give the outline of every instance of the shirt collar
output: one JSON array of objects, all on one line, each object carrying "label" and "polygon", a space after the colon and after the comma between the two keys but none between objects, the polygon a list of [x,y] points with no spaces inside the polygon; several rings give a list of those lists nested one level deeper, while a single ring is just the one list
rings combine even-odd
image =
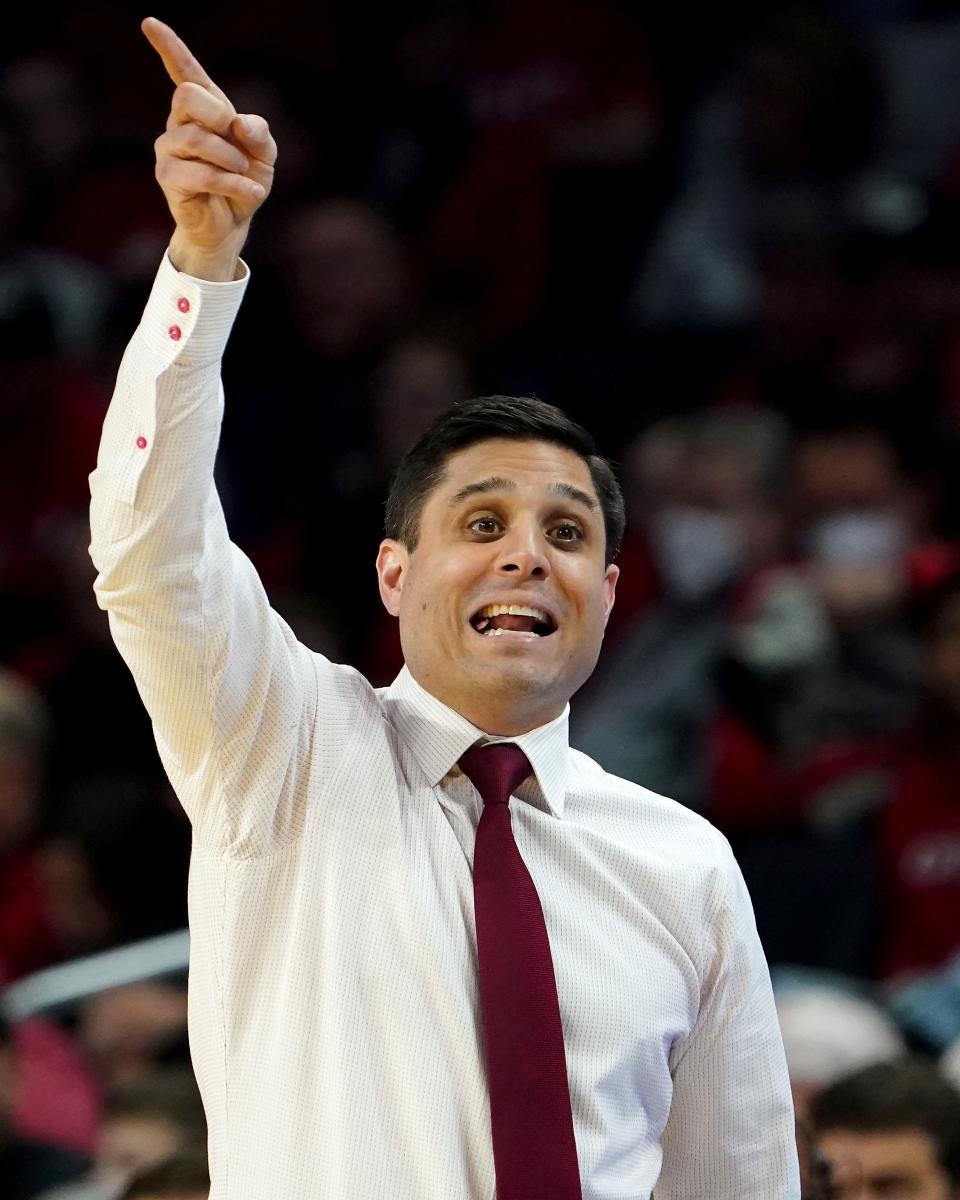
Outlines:
[{"label": "shirt collar", "polygon": [[509,737],[489,735],[424,689],[405,666],[383,696],[384,707],[389,719],[410,749],[431,786],[436,786],[451,770],[465,751],[475,743],[511,742],[519,746],[527,756],[549,810],[559,818],[563,814],[568,768],[569,751],[568,734],[569,704],[555,720],[521,735]]}]

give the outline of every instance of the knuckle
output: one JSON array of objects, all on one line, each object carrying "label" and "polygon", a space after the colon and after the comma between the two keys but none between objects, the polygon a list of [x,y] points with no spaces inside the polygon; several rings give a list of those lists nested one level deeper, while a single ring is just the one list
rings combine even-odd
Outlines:
[{"label": "knuckle", "polygon": [[270,136],[269,125],[264,117],[254,114],[245,114],[243,118],[251,134],[256,140],[261,141],[268,140]]},{"label": "knuckle", "polygon": [[164,166],[161,180],[162,184],[166,188],[171,188],[175,190],[179,187],[183,187],[185,170],[189,165],[177,160],[168,160]]},{"label": "knuckle", "polygon": [[203,142],[203,133],[199,126],[191,122],[183,126],[181,136],[183,148],[192,151],[196,151],[200,149]]}]

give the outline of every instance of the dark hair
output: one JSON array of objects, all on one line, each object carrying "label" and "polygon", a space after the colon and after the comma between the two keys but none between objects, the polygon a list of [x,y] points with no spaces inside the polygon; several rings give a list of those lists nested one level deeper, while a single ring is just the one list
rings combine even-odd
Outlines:
[{"label": "dark hair", "polygon": [[148,1197],[184,1197],[196,1192],[206,1193],[210,1186],[209,1172],[206,1150],[198,1148],[182,1151],[137,1175],[121,1195],[120,1200],[141,1200]]},{"label": "dark hair", "polygon": [[543,441],[568,448],[585,460],[603,512],[606,541],[606,562],[614,562],[621,544],[625,520],[623,494],[610,462],[598,455],[592,435],[556,407],[531,397],[488,396],[461,402],[440,415],[402,459],[394,475],[386,502],[385,535],[402,543],[409,551],[414,549],[418,540],[420,515],[427,496],[442,481],[449,456],[479,442],[496,438]]},{"label": "dark hair", "polygon": [[917,1131],[927,1135],[934,1144],[937,1160],[954,1186],[960,1183],[960,1093],[931,1065],[921,1059],[903,1059],[899,1061],[875,1064],[844,1077],[812,1098],[809,1114],[810,1123],[817,1134],[836,1129],[863,1133]]}]

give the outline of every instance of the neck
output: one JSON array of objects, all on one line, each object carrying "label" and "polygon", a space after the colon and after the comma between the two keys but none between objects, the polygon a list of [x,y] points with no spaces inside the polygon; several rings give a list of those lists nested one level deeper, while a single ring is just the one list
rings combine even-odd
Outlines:
[{"label": "neck", "polygon": [[491,699],[478,692],[463,694],[440,685],[430,678],[420,679],[411,670],[411,675],[422,688],[483,732],[492,736],[505,737],[519,736],[547,724],[562,715],[567,703],[549,702],[540,697],[529,696],[509,701],[502,697]]},{"label": "neck", "polygon": [[564,706],[534,706],[530,704],[500,705],[485,705],[480,697],[460,699],[456,697],[446,698],[441,695],[437,697],[482,731],[493,736],[518,736],[547,724],[561,715]]},{"label": "neck", "polygon": [[552,712],[541,717],[535,716],[528,711],[524,713],[504,714],[471,713],[458,708],[458,712],[479,729],[492,736],[504,737],[519,736],[547,724],[559,716],[561,712]]}]

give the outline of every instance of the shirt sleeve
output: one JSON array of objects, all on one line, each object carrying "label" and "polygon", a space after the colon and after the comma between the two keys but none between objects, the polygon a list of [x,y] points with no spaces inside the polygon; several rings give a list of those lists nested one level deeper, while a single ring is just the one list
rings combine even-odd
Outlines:
[{"label": "shirt sleeve", "polygon": [[654,1200],[800,1200],[800,1185],[792,1098],[770,980],[745,882],[726,840],[718,836],[722,852],[712,920],[708,922],[701,1008],[692,1032],[674,1044],[670,1058],[674,1089],[671,1110],[662,1140],[663,1162]]},{"label": "shirt sleeve", "polygon": [[[271,606],[252,564],[230,540],[212,476],[224,403],[219,364],[248,280],[211,284],[179,273],[165,257],[139,326],[126,350],[104,426],[96,470],[91,474],[91,555],[98,572],[94,587],[98,603],[108,614],[112,637],[133,675],[152,722],[161,760],[194,827],[194,837],[209,850],[243,857],[266,853],[296,834],[301,826],[305,769],[332,770],[346,742],[359,684],[355,671],[332,665],[300,644]],[[315,727],[321,693],[323,701],[323,726]]]}]

